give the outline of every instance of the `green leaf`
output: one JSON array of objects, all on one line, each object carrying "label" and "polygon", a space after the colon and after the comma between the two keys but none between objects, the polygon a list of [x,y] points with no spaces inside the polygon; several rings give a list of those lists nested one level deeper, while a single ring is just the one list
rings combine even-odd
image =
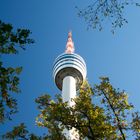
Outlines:
[{"label": "green leaf", "polygon": [[20,74],[23,68],[21,67],[19,67],[15,69],[17,74]]}]

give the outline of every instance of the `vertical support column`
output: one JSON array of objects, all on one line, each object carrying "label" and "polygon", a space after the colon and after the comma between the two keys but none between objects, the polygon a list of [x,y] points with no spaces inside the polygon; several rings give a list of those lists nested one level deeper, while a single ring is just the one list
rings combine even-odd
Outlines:
[{"label": "vertical support column", "polygon": [[62,96],[63,102],[68,102],[69,106],[73,106],[74,104],[73,100],[72,102],[71,99],[76,97],[76,82],[74,77],[70,76],[66,76],[63,80],[62,92]]},{"label": "vertical support column", "polygon": [[[69,107],[70,106],[74,106],[75,104],[71,99],[76,97],[76,82],[74,77],[70,76],[66,76],[63,80],[62,95],[63,102],[68,102]],[[67,139],[70,140],[78,140],[79,138],[78,132],[74,129],[76,128],[72,128],[71,130],[64,129],[63,132]]]}]

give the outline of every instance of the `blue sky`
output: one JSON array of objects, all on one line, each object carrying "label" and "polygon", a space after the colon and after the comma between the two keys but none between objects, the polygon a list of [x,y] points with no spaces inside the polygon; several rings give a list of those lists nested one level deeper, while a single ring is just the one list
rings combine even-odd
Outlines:
[{"label": "blue sky", "polygon": [[85,21],[77,17],[77,11],[74,6],[78,6],[83,8],[89,4],[91,0],[70,1],[66,0],[57,1],[55,0],[48,1],[44,0],[26,0],[22,1],[16,0],[0,0],[0,19],[11,24],[16,28],[29,28],[32,32],[31,37],[35,39],[35,44],[28,46],[27,51],[20,51],[19,55],[11,56],[4,56],[3,59],[6,65],[16,66],[23,66],[23,71],[21,75],[21,82],[20,86],[22,93],[15,96],[18,100],[19,108],[20,112],[13,116],[13,121],[7,122],[4,125],[0,126],[0,135],[5,132],[12,129],[13,126],[17,125],[21,122],[25,122],[29,130],[39,135],[46,132],[46,129],[37,128],[35,125],[35,117],[38,115],[37,106],[34,101],[37,97],[45,93],[48,93],[53,96],[57,93],[62,93],[57,88],[54,83],[52,75],[52,68],[54,60],[58,55],[64,52],[67,38],[68,31],[72,30],[76,53],[80,54],[86,60],[88,74],[87,77],[91,85],[99,82],[99,76],[108,76],[110,79],[112,84],[117,88],[124,89],[129,95],[129,99],[135,106],[136,110],[140,110],[140,36],[140,13],[140,8],[133,6],[127,8],[124,14],[125,14],[128,20],[128,24],[117,30],[114,36],[110,31],[111,29],[108,23],[104,25],[104,29],[100,32],[97,30],[87,30]]}]

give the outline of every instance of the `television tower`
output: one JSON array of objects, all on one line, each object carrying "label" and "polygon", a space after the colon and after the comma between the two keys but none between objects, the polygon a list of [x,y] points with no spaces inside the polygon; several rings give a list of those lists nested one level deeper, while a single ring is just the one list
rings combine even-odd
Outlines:
[{"label": "television tower", "polygon": [[[53,75],[56,85],[62,92],[62,98],[63,102],[68,102],[69,107],[70,106],[74,106],[74,102],[71,99],[76,97],[76,90],[77,92],[80,88],[83,82],[83,81],[86,77],[86,73],[87,73],[86,69],[86,65],[83,58],[79,55],[75,53],[74,52],[74,44],[72,40],[72,34],[70,31],[68,34],[68,38],[67,40],[65,53],[62,54],[58,56],[55,60],[53,68]],[[64,134],[65,133],[67,138],[68,138],[71,140],[76,139],[72,132],[75,130],[64,130]]]}]

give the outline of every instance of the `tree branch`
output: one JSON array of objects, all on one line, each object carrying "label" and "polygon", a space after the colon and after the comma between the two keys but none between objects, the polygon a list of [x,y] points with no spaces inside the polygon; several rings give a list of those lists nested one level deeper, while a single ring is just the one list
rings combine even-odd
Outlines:
[{"label": "tree branch", "polygon": [[105,93],[106,92],[102,91],[107,101],[115,116],[118,122],[117,124],[120,132],[123,138],[123,140],[126,140],[125,135],[124,135],[122,126],[120,124],[120,120],[117,114],[116,113],[114,108],[109,99]]}]

